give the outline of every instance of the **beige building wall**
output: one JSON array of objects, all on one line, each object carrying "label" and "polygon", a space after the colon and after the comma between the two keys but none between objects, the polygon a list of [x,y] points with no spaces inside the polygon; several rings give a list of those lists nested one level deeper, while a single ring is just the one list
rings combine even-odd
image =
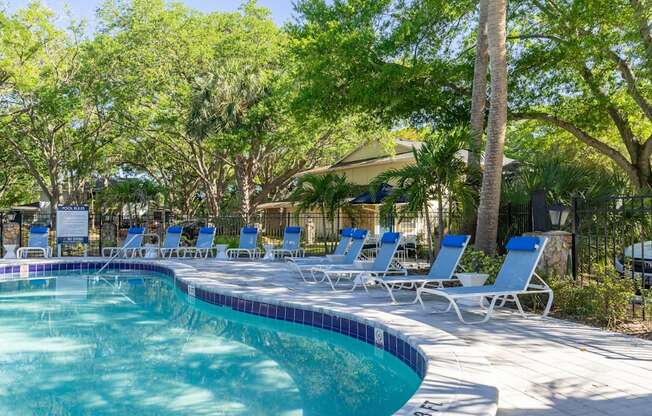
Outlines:
[{"label": "beige building wall", "polygon": [[347,178],[348,181],[357,185],[368,185],[375,177],[384,172],[391,169],[396,169],[404,167],[413,163],[413,158],[404,158],[402,159],[380,164],[371,164],[367,166],[360,166],[344,167],[333,169],[331,171],[338,174],[344,174]]}]

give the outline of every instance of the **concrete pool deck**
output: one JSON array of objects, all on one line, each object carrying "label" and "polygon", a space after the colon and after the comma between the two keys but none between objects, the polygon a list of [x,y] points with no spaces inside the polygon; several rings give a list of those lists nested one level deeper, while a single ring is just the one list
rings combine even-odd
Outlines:
[{"label": "concrete pool deck", "polygon": [[[453,312],[433,315],[425,312],[417,305],[391,305],[385,290],[380,289],[364,290],[333,292],[324,284],[306,284],[283,264],[259,262],[224,262],[208,260],[199,262],[191,261],[185,262],[201,271],[202,276],[243,290],[276,297],[289,297],[300,302],[330,305],[334,308],[349,308],[362,309],[369,314],[379,313],[395,315],[424,323],[457,339],[447,339],[446,343],[462,343],[476,354],[469,355],[467,364],[472,367],[486,358],[491,366],[490,379],[499,390],[499,409],[497,414],[503,416],[619,415],[652,414],[652,342],[554,318],[539,318],[525,319],[509,311],[498,312],[490,322],[479,325],[465,325],[460,323]],[[405,301],[413,299],[414,293],[408,291],[397,299]]]},{"label": "concrete pool deck", "polygon": [[[180,271],[182,278],[213,289],[263,299],[271,299],[326,309],[382,323],[408,336],[410,340],[422,346],[431,361],[426,379],[417,396],[402,410],[401,414],[417,414],[424,399],[445,404],[435,411],[424,409],[423,414],[443,414],[470,415],[495,413],[496,388],[499,396],[497,415],[611,415],[652,414],[652,342],[555,319],[525,319],[508,311],[499,312],[486,324],[469,326],[461,324],[453,313],[433,315],[425,312],[417,305],[390,305],[386,291],[379,289],[333,292],[325,284],[306,284],[283,263],[172,259],[150,261]],[[99,261],[95,258],[79,259],[65,258],[44,261]],[[412,300],[415,293],[406,291],[398,300]],[[45,262],[37,259],[18,263]]]}]

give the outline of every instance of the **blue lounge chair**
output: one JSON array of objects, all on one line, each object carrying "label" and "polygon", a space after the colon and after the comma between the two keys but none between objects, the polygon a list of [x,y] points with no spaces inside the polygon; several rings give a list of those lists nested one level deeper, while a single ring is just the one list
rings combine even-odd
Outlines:
[{"label": "blue lounge chair", "polygon": [[238,258],[241,254],[245,254],[248,258],[254,259],[260,257],[262,251],[257,246],[258,229],[254,227],[242,227],[240,234],[240,239],[238,248],[230,249],[226,251],[229,258]]},{"label": "blue lounge chair", "polygon": [[286,261],[292,261],[299,265],[313,265],[332,262],[334,260],[338,259],[342,260],[346,254],[352,239],[354,228],[344,228],[340,234],[340,239],[333,253],[325,256],[316,256],[297,258],[287,258]]},{"label": "blue lounge chair", "polygon": [[352,266],[358,259],[365,244],[368,232],[367,230],[358,229],[351,232],[351,242],[345,255],[335,255],[323,257],[320,257],[318,262],[301,262],[305,259],[289,259],[288,263],[296,270],[304,281],[308,282],[304,273],[305,272],[310,271],[312,276],[312,282],[316,281],[313,269],[316,267],[322,266],[327,267],[335,265],[343,266],[348,265]]},{"label": "blue lounge chair", "polygon": [[122,257],[133,257],[140,251],[144,237],[144,227],[130,227],[121,247],[107,247],[103,248],[102,255],[105,257],[121,256]]},{"label": "blue lounge chair", "polygon": [[198,236],[194,247],[182,247],[179,249],[180,255],[184,257],[188,254],[194,254],[194,258],[201,257],[206,258],[215,250],[214,242],[216,231],[215,227],[201,227],[199,230]]},{"label": "blue lounge chair", "polygon": [[17,250],[17,258],[27,258],[29,254],[34,252],[42,254],[43,258],[51,257],[52,253],[51,247],[49,245],[49,227],[34,225],[30,227],[28,239],[28,243],[26,247],[22,247]]},{"label": "blue lounge chair", "polygon": [[183,226],[170,226],[166,231],[166,235],[162,245],[158,250],[159,253],[162,258],[171,257],[173,253],[176,253],[177,257],[179,257],[180,244],[183,232]]},{"label": "blue lounge chair", "polygon": [[326,265],[318,266],[313,267],[312,271],[315,275],[320,274],[324,275],[321,281],[327,280],[333,290],[336,290],[335,286],[339,283],[341,279],[348,279],[353,281],[352,291],[360,284],[367,291],[366,282],[370,279],[381,277],[392,274],[398,274],[407,275],[407,271],[393,260],[400,242],[400,233],[387,232],[383,234],[380,242],[381,244],[377,254],[373,261],[356,262],[350,265],[343,266],[335,265],[330,266]]},{"label": "blue lounge chair", "polygon": [[[549,314],[553,299],[553,293],[550,288],[535,272],[547,242],[545,237],[514,237],[509,240],[506,246],[508,253],[493,285],[470,287],[438,288],[421,288],[417,290],[417,298],[424,309],[423,294],[430,294],[442,297],[449,302],[447,309],[433,312],[447,312],[453,307],[460,321],[466,324],[482,323],[489,320],[493,311],[496,306],[501,307],[507,302],[514,302],[520,314],[526,317],[517,295],[539,293],[548,293],[548,301],[542,316]],[[463,318],[457,300],[470,298],[480,298],[482,307],[485,300],[489,300],[489,304],[485,311],[484,319],[472,322],[467,321]],[[532,280],[535,276],[539,283],[533,285]]]},{"label": "blue lounge chair", "polygon": [[300,247],[301,233],[301,227],[295,226],[297,227],[286,227],[284,233],[284,237],[282,247],[272,249],[272,255],[275,257],[284,257],[288,256],[292,258],[297,257],[303,256],[304,252]]},{"label": "blue lounge chair", "polygon": [[[469,235],[446,235],[442,240],[440,250],[427,275],[392,276],[390,277],[382,276],[374,277],[373,281],[386,288],[393,303],[397,303],[392,290],[399,289],[412,289],[423,288],[430,284],[434,284],[439,287],[443,287],[443,283],[454,279],[454,274],[470,239]],[[419,300],[417,298],[411,303],[415,303]]]}]

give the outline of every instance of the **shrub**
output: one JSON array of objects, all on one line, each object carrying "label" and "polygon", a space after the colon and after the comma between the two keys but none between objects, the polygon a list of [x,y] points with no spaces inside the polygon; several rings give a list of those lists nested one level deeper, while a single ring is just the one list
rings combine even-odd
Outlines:
[{"label": "shrub", "polygon": [[596,272],[582,279],[583,283],[575,281],[568,277],[554,278],[549,283],[554,292],[555,304],[555,309],[561,316],[582,320],[587,320],[606,327],[612,328],[627,320],[630,303],[634,295],[634,282],[630,279],[620,275],[610,266],[596,266]]},{"label": "shrub", "polygon": [[489,274],[489,278],[487,284],[493,283],[501,267],[504,260],[504,256],[497,256],[493,257],[485,254],[481,251],[471,250],[473,249],[467,249],[462,257],[460,263],[460,267],[464,272],[477,273],[484,273]]},{"label": "shrub", "polygon": [[239,237],[216,236],[214,240],[214,244],[227,244],[229,249],[232,248],[237,248],[239,245]]}]

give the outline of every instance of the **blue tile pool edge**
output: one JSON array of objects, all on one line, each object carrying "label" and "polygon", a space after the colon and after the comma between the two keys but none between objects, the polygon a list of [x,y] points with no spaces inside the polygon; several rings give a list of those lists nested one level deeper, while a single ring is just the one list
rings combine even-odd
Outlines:
[{"label": "blue tile pool edge", "polygon": [[[423,380],[427,372],[428,360],[423,352],[399,334],[390,331],[385,327],[362,322],[349,316],[341,316],[334,312],[303,305],[299,306],[286,302],[262,301],[250,296],[223,291],[219,291],[189,282],[172,268],[147,262],[127,261],[110,263],[107,270],[127,270],[146,271],[163,274],[174,279],[175,288],[191,297],[194,290],[194,298],[219,307],[228,307],[235,311],[311,326],[334,332],[360,340],[392,354],[409,367]],[[62,262],[32,263],[20,265],[0,265],[0,275],[12,274],[12,280],[44,277],[47,273],[65,271],[93,271],[102,267],[104,263],[90,260],[81,262]],[[28,271],[28,276],[23,275]]]}]

